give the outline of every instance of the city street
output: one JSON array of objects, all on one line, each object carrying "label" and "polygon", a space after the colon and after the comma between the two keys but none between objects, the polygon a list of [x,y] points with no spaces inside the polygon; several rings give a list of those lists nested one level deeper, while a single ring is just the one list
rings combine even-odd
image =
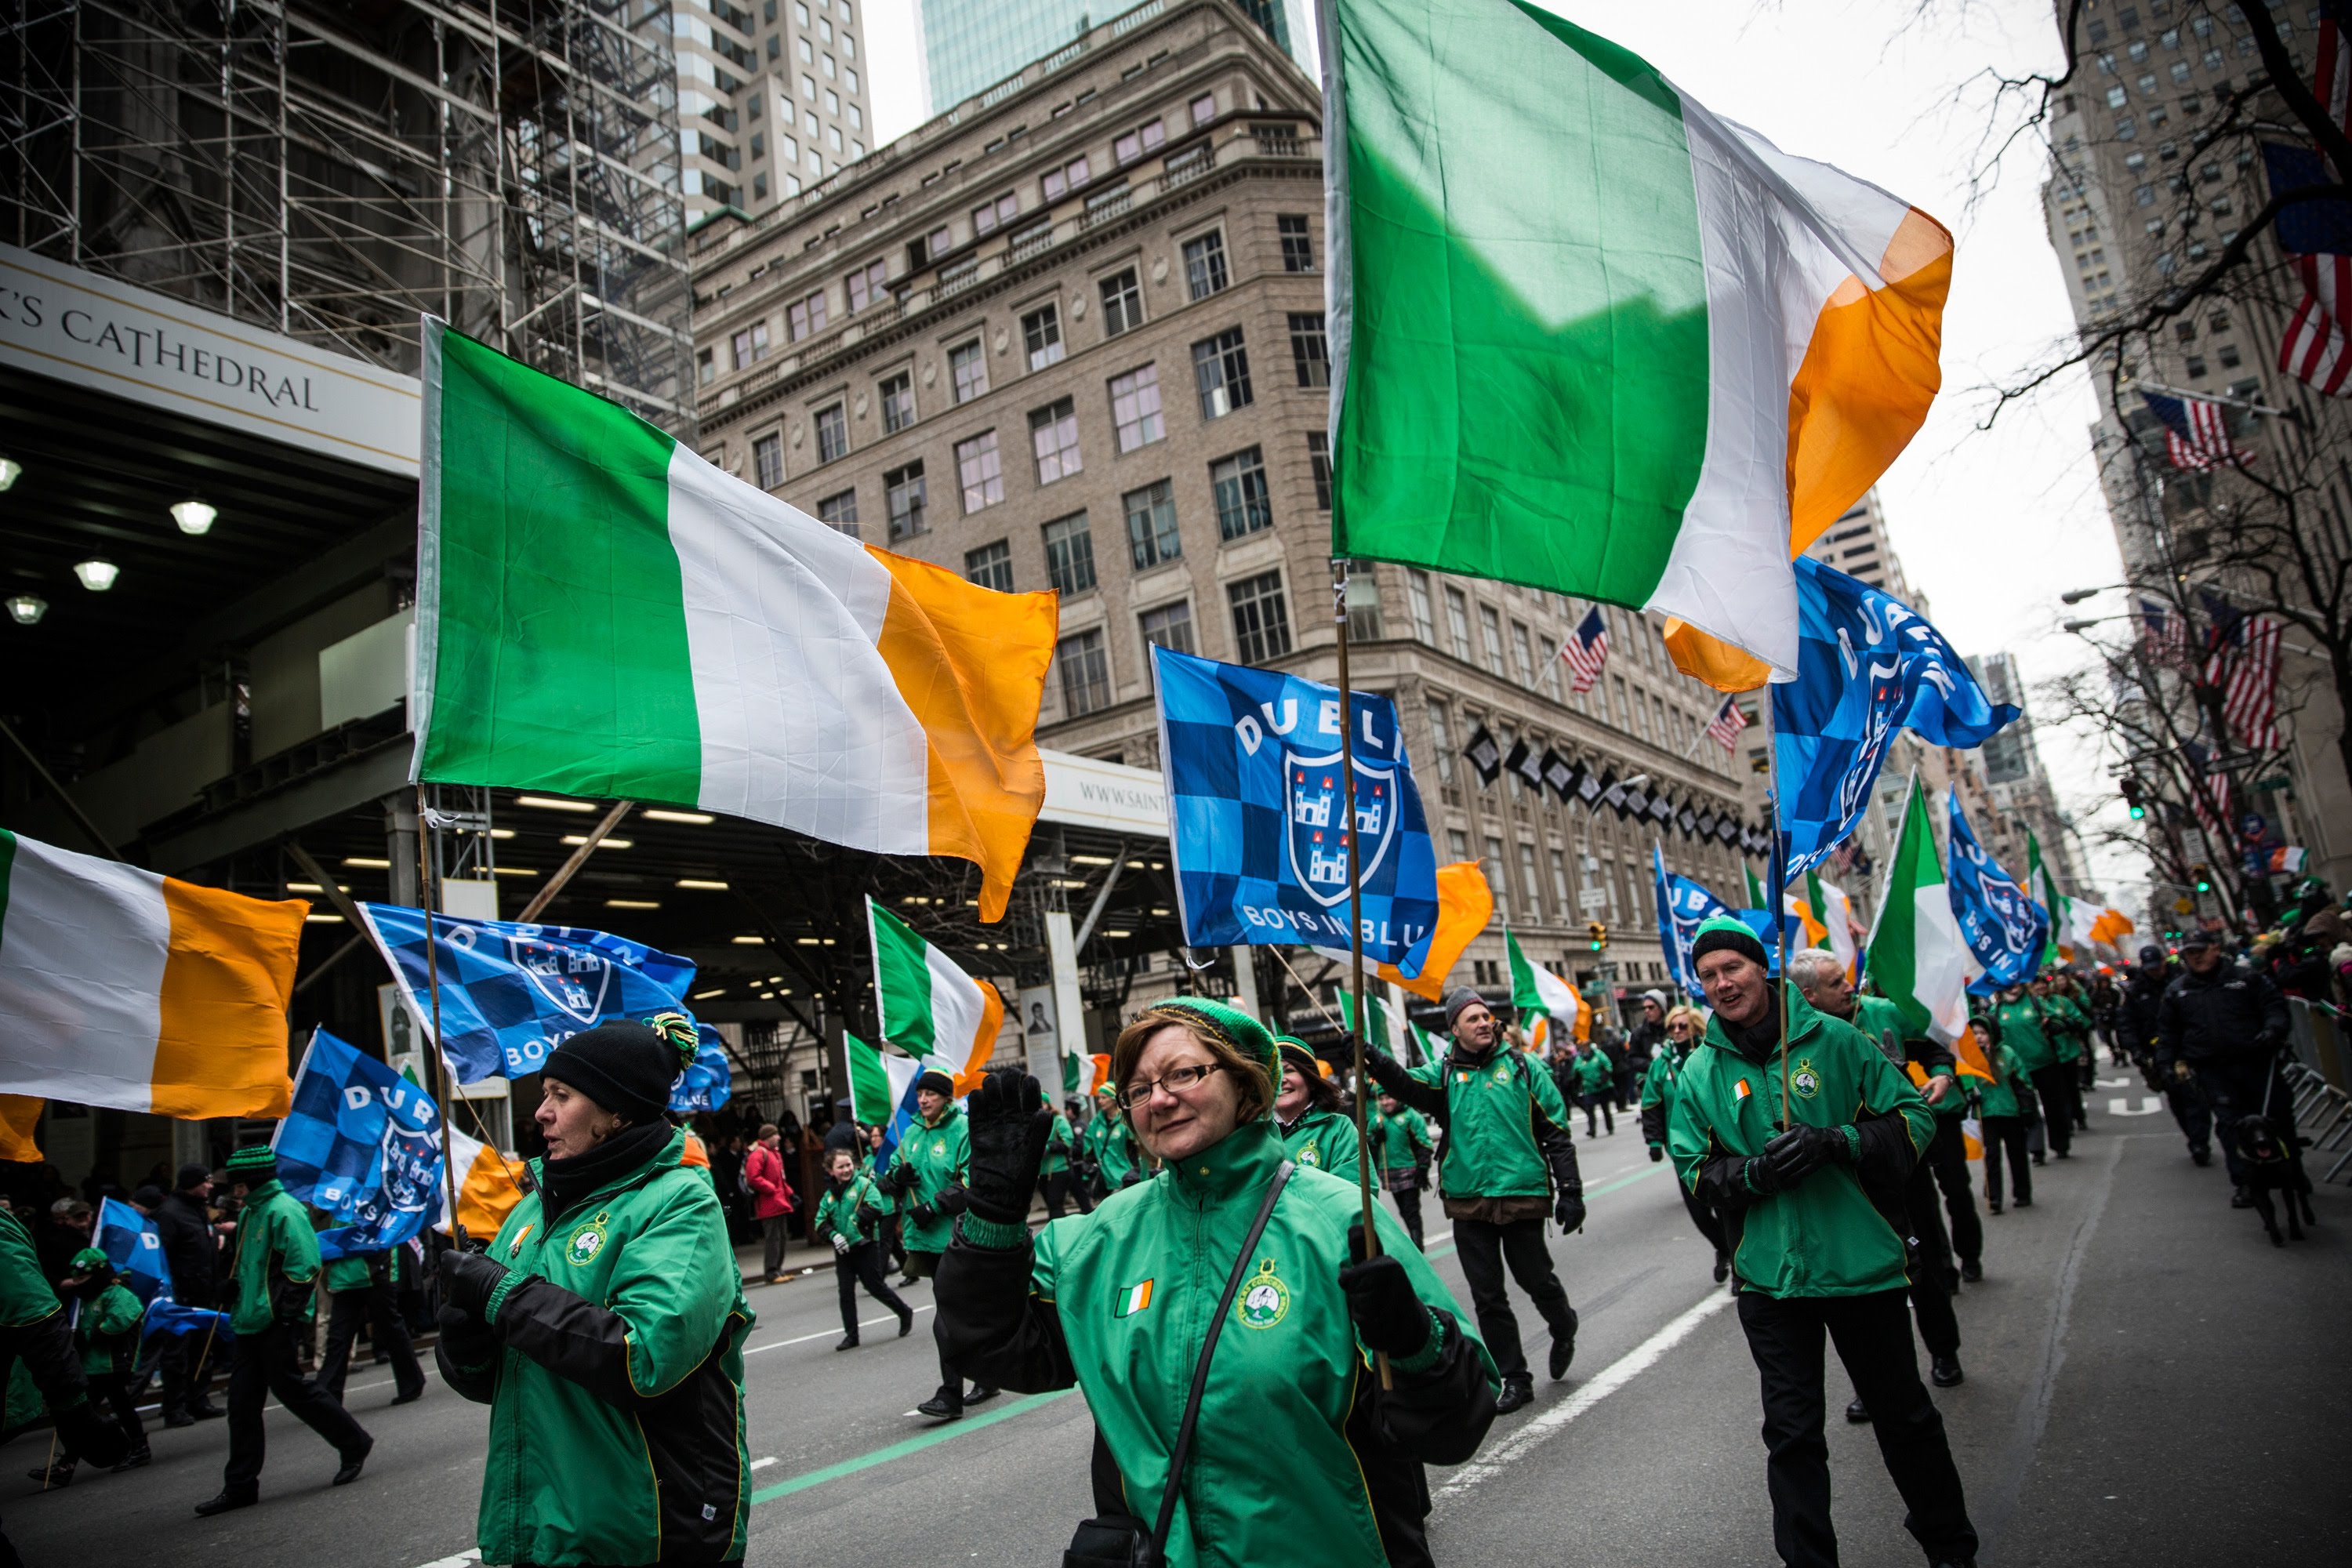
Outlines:
[{"label": "city street", "polygon": [[[2252,1214],[2229,1210],[2221,1170],[2193,1168],[2166,1116],[2146,1113],[2137,1082],[2105,1081],[2074,1160],[2038,1171],[2035,1206],[1987,1220],[1986,1279],[1959,1302],[1968,1383],[1939,1394],[1989,1564],[2249,1563],[2352,1561],[2352,1505],[2338,1478],[2340,1437],[2352,1427],[2352,1355],[2341,1313],[2352,1292],[2352,1198],[2323,1186],[2313,1238],[2274,1250]],[[1581,1144],[1592,1215],[1584,1234],[1552,1246],[1584,1324],[1572,1375],[1497,1425],[1476,1460],[1433,1476],[1433,1548],[1445,1563],[1760,1563],[1772,1561],[1754,1373],[1726,1292],[1708,1284],[1708,1257],[1632,1125]],[[1076,1395],[1005,1396],[940,1428],[912,1414],[934,1384],[928,1286],[917,1287],[918,1334],[899,1342],[885,1314],[870,1310],[863,1349],[839,1355],[833,1279],[824,1271],[750,1294],[760,1317],[746,1367],[756,1495],[749,1562],[889,1568],[951,1562],[1025,1566],[1053,1561],[1088,1505],[1087,1410]],[[12,1446],[0,1510],[28,1563],[170,1560],[178,1568],[321,1563],[394,1568],[469,1562],[486,1414],[435,1384],[423,1404],[393,1411],[388,1373],[360,1368],[350,1403],[377,1443],[362,1482],[331,1491],[331,1454],[288,1416],[274,1411],[261,1506],[207,1521],[189,1510],[217,1489],[226,1435],[221,1423],[154,1435],[156,1464],[132,1475],[96,1474],[47,1496],[21,1478],[42,1456],[31,1439]],[[1831,1445],[1845,1560],[1880,1564],[1918,1561],[1868,1432],[1836,1416],[1850,1391],[1832,1371]],[[1430,1239],[1448,1283],[1463,1287],[1439,1218]]]}]

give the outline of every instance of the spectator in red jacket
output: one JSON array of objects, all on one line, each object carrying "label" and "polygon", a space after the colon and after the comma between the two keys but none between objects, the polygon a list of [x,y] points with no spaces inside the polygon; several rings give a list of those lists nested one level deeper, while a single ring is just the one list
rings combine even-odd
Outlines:
[{"label": "spectator in red jacket", "polygon": [[761,1227],[764,1248],[764,1283],[772,1284],[780,1281],[786,1244],[786,1222],[794,1206],[793,1190],[786,1178],[780,1152],[781,1131],[775,1123],[763,1123],[743,1165],[743,1179],[752,1194],[754,1214]]}]

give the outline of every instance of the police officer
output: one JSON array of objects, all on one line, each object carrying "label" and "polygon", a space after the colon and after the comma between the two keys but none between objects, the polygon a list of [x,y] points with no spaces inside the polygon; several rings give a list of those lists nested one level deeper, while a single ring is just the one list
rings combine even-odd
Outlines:
[{"label": "police officer", "polygon": [[2118,1027],[2125,1050],[2151,1089],[2161,1093],[2185,1138],[2191,1159],[2200,1166],[2210,1165],[2212,1114],[2193,1078],[2183,1078],[2160,1068],[2157,1061],[2162,998],[2172,979],[2161,947],[2144,944],[2124,987]]},{"label": "police officer", "polygon": [[2247,1171],[2238,1147],[2235,1122],[2243,1116],[2271,1113],[2284,1144],[2294,1145],[2291,1094],[2280,1072],[2278,1058],[2288,1039],[2289,1020],[2284,997],[2268,979],[2226,962],[2210,932],[2190,931],[2179,944],[2184,971],[2165,990],[2158,1016],[2158,1055],[2161,1069],[2176,1079],[2193,1079],[2210,1108],[2233,1188],[2231,1207],[2248,1207]]},{"label": "police officer", "polygon": [[1565,1376],[1573,1357],[1579,1319],[1554,1268],[1543,1227],[1548,1215],[1570,1233],[1585,1222],[1582,1187],[1568,1112],[1550,1075],[1524,1053],[1501,1044],[1501,1024],[1476,992],[1465,988],[1450,994],[1444,1007],[1451,1046],[1442,1058],[1410,1070],[1375,1047],[1368,1052],[1367,1068],[1382,1091],[1437,1120],[1445,1135],[1440,1192],[1472,1297],[1480,1331],[1503,1381],[1496,1412],[1515,1412],[1533,1400],[1532,1378],[1505,1283],[1505,1264],[1551,1330],[1549,1372],[1555,1381]]}]

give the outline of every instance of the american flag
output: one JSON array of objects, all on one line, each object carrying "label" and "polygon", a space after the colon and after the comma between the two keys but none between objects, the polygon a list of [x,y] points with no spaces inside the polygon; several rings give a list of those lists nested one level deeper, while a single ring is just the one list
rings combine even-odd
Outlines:
[{"label": "american flag", "polygon": [[2143,598],[2138,602],[2144,637],[2150,657],[2160,661],[2179,662],[2186,660],[2188,649],[2187,617],[2155,601]]},{"label": "american flag", "polygon": [[1737,751],[1737,735],[1750,722],[1734,697],[1727,697],[1718,711],[1706,730],[1706,733],[1729,752]]},{"label": "american flag", "polygon": [[1606,663],[1609,648],[1606,625],[1600,609],[1596,605],[1566,640],[1559,656],[1571,670],[1573,690],[1578,693],[1588,691],[1599,679]]},{"label": "american flag", "polygon": [[2282,626],[2274,618],[2240,611],[2209,592],[2204,597],[2214,626],[2202,675],[2204,685],[2221,691],[2224,721],[2248,749],[2259,751],[2275,749],[2280,743],[2275,713]]},{"label": "american flag", "polygon": [[[2279,367],[2326,395],[2342,395],[2352,390],[2352,203],[2334,200],[2295,203],[2280,210],[2273,230],[2280,247],[2293,258],[2305,293],[2282,338]],[[2342,0],[2321,0],[2314,92],[2336,124],[2352,134],[2352,40],[2342,26]],[[2263,149],[2272,194],[2338,183],[2316,151],[2300,146],[2265,143]]]},{"label": "american flag", "polygon": [[2228,840],[2226,826],[2231,816],[2229,774],[2221,763],[2221,748],[2210,752],[2201,742],[2191,741],[2183,744],[2189,764],[2191,805],[2196,818],[2209,843],[2209,855],[2225,853]]},{"label": "american flag", "polygon": [[2199,472],[2243,464],[2253,455],[2231,442],[2227,429],[2224,405],[2206,399],[2180,397],[2142,390],[2141,395],[2149,412],[2165,426],[2167,458],[2173,468]]}]

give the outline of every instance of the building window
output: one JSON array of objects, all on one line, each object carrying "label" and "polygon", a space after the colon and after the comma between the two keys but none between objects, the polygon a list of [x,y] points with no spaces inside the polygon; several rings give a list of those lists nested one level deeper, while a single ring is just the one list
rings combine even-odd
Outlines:
[{"label": "building window", "polygon": [[1324,312],[1293,312],[1288,314],[1289,333],[1298,386],[1305,388],[1327,387],[1329,384],[1330,369]]},{"label": "building window", "polygon": [[1073,399],[1066,397],[1045,407],[1030,412],[1029,420],[1039,485],[1049,484],[1081,470],[1082,463]]},{"label": "building window", "polygon": [[1257,665],[1288,653],[1291,646],[1289,626],[1279,571],[1266,573],[1229,584],[1226,591],[1233,621],[1237,658],[1244,664]]},{"label": "building window", "polygon": [[954,449],[965,514],[970,514],[1003,500],[1003,492],[1000,455],[993,429],[956,444]]},{"label": "building window", "polygon": [[1529,628],[1522,623],[1514,620],[1511,626],[1512,651],[1520,685],[1531,689],[1536,685],[1536,670]]},{"label": "building window", "polygon": [[849,447],[845,409],[841,404],[835,403],[817,411],[814,420],[820,462],[831,462],[847,454]]},{"label": "building window", "polygon": [[1308,433],[1307,437],[1317,510],[1329,511],[1332,506],[1332,473],[1327,432],[1317,431]]},{"label": "building window", "polygon": [[1047,304],[1024,316],[1021,323],[1029,368],[1033,372],[1044,369],[1063,359],[1064,347],[1057,310],[1054,305]]},{"label": "building window", "polygon": [[887,299],[886,265],[881,259],[876,259],[862,268],[847,275],[846,292],[850,310],[854,313],[866,308],[870,304],[880,304]]},{"label": "building window", "polygon": [[[1145,647],[1156,646],[1188,655],[1196,651],[1192,614],[1189,601],[1181,601],[1144,612],[1139,617],[1139,629]],[[1146,668],[1150,669],[1150,662],[1147,653]]]},{"label": "building window", "polygon": [[1103,310],[1103,329],[1106,337],[1116,336],[1140,324],[1143,319],[1139,288],[1136,269],[1129,268],[1099,280],[1099,290]]},{"label": "building window", "polygon": [[1066,716],[1077,717],[1106,708],[1112,700],[1103,635],[1097,627],[1062,639],[1057,643],[1055,658],[1060,671],[1062,694]]},{"label": "building window", "polygon": [[1304,215],[1277,216],[1277,230],[1284,269],[1289,273],[1310,272],[1316,269],[1308,217]]},{"label": "building window", "polygon": [[741,370],[764,358],[769,349],[769,333],[767,322],[761,321],[733,333],[732,339],[735,369]]},{"label": "building window", "polygon": [[1061,168],[1047,170],[1041,179],[1041,189],[1046,203],[1057,201],[1072,191],[1086,184],[1090,177],[1087,160],[1083,154]]},{"label": "building window", "polygon": [[1254,402],[1243,331],[1236,326],[1192,346],[1199,398],[1202,419],[1215,419]]},{"label": "building window", "polygon": [[819,289],[788,307],[788,334],[791,341],[799,342],[824,329],[827,321],[827,304],[824,290]]},{"label": "building window", "polygon": [[[1499,837],[1490,836],[1484,838],[1484,863],[1489,876],[1494,900],[1496,917],[1507,923],[1511,918],[1508,900],[1508,886],[1502,842]],[[1507,775],[1516,779],[1516,773]]]},{"label": "building window", "polygon": [[1409,606],[1415,639],[1434,647],[1435,636],[1431,579],[1426,572],[1411,568],[1406,574]]},{"label": "building window", "polygon": [[1486,659],[1486,668],[1496,677],[1505,676],[1503,647],[1498,612],[1492,606],[1482,604],[1479,607],[1479,616]]},{"label": "building window", "polygon": [[894,433],[906,428],[915,422],[916,413],[910,373],[903,373],[881,382],[878,391],[885,433]]},{"label": "building window", "polygon": [[773,433],[756,437],[752,445],[756,482],[762,489],[772,489],[783,481],[784,472],[781,437]]},{"label": "building window", "polygon": [[1171,481],[1163,479],[1128,493],[1122,497],[1134,568],[1140,570],[1181,557],[1181,550]]},{"label": "building window", "polygon": [[1536,847],[1530,843],[1520,842],[1517,846],[1521,886],[1526,895],[1529,919],[1541,920],[1542,912],[1538,892],[1539,883]]},{"label": "building window", "polygon": [[1473,657],[1467,600],[1462,590],[1448,585],[1444,591],[1446,609],[1450,650],[1454,657],[1465,663],[1470,662]]},{"label": "building window", "polygon": [[1215,99],[1213,93],[1204,93],[1192,100],[1189,107],[1189,112],[1192,127],[1197,130],[1206,125],[1214,119],[1216,111]]},{"label": "building window", "polygon": [[1229,542],[1271,526],[1270,496],[1259,448],[1255,447],[1212,463],[1210,470],[1222,541]]},{"label": "building window", "polygon": [[1122,454],[1163,438],[1165,431],[1155,365],[1148,365],[1109,381],[1118,449]]},{"label": "building window", "polygon": [[960,405],[988,392],[987,368],[982,342],[977,339],[950,351],[950,357],[955,403]]},{"label": "building window", "polygon": [[885,473],[886,500],[888,515],[888,536],[892,542],[927,531],[927,485],[922,463],[919,460]]},{"label": "building window", "polygon": [[1358,642],[1378,641],[1383,634],[1379,595],[1375,570],[1369,563],[1356,563],[1349,568],[1345,602],[1348,606],[1349,635]]},{"label": "building window", "polygon": [[1572,902],[1564,851],[1559,848],[1551,848],[1549,852],[1555,904],[1563,921],[1567,921]]},{"label": "building window", "polygon": [[1451,785],[1454,781],[1454,751],[1447,708],[1437,700],[1428,700],[1426,710],[1432,736],[1433,761],[1441,784]]},{"label": "building window", "polygon": [[856,491],[852,489],[820,500],[818,506],[818,518],[820,521],[852,539],[859,538],[858,520]]},{"label": "building window", "polygon": [[1156,150],[1164,143],[1165,136],[1164,125],[1160,119],[1154,120],[1115,139],[1113,149],[1116,163],[1123,166]]},{"label": "building window", "polygon": [[697,358],[697,385],[708,386],[715,381],[717,374],[714,353],[711,349],[706,348],[698,351]]},{"label": "building window", "polygon": [[1191,300],[1198,301],[1225,289],[1229,280],[1221,231],[1213,231],[1183,244],[1182,255]]},{"label": "building window", "polygon": [[971,209],[971,217],[975,237],[984,236],[1015,218],[1019,212],[1017,194],[1009,192]]},{"label": "building window", "polygon": [[999,541],[965,552],[965,577],[972,584],[1008,594],[1013,591],[1013,578],[1009,555],[1009,542]]},{"label": "building window", "polygon": [[1081,512],[1045,524],[1042,531],[1050,586],[1066,595],[1091,591],[1097,585],[1090,531],[1086,512]]}]

